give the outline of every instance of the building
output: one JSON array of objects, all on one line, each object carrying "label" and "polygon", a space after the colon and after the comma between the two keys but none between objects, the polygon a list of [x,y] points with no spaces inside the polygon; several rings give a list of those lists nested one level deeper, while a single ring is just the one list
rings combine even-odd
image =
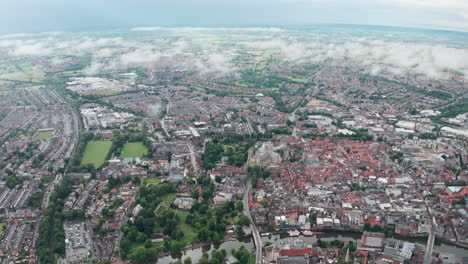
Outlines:
[{"label": "building", "polygon": [[383,250],[384,246],[385,239],[385,235],[381,233],[371,232],[364,232],[362,237],[357,243],[357,249],[360,250],[369,251],[380,252]]},{"label": "building", "polygon": [[310,263],[310,258],[312,254],[312,248],[303,248],[301,249],[282,249],[279,251],[279,255],[277,259],[277,264],[306,264]]},{"label": "building", "polygon": [[415,245],[414,243],[406,242],[400,240],[392,239],[386,239],[385,242],[384,255],[388,255],[388,256],[399,260],[404,263],[404,260],[411,259]]}]

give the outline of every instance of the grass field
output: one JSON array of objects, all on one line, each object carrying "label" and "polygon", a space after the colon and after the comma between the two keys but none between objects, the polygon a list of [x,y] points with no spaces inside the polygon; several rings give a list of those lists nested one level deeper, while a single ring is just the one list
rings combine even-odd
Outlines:
[{"label": "grass field", "polygon": [[305,84],[309,82],[308,79],[304,78],[298,78],[290,77],[286,77],[290,80],[296,82],[303,83]]},{"label": "grass field", "polygon": [[269,49],[271,50],[267,50],[263,53],[263,57],[269,57],[274,54],[277,54],[281,52],[281,50],[277,49]]},{"label": "grass field", "polygon": [[45,140],[49,139],[53,137],[53,132],[51,131],[47,131],[45,132],[37,132],[34,137],[34,140],[37,141],[41,140]]},{"label": "grass field", "polygon": [[192,86],[193,89],[197,91],[205,92],[206,90],[206,88],[199,86],[196,85]]},{"label": "grass field", "polygon": [[193,227],[185,223],[186,222],[186,218],[189,213],[185,212],[176,212],[180,219],[180,223],[177,227],[177,229],[181,230],[184,234],[184,238],[183,240],[186,244],[190,244],[194,242],[196,237],[197,237],[197,233],[195,231]]},{"label": "grass field", "polygon": [[129,142],[124,145],[121,156],[125,158],[142,157],[148,153],[148,150],[146,146],[141,142]]},{"label": "grass field", "polygon": [[252,255],[251,255],[249,259],[249,264],[255,264],[256,262],[256,257]]},{"label": "grass field", "polygon": [[145,178],[143,181],[144,184],[148,185],[152,184],[156,185],[160,183],[161,181],[161,179],[159,178]]},{"label": "grass field", "polygon": [[162,197],[162,200],[165,205],[168,206],[175,200],[176,196],[176,194],[172,193],[173,194],[168,194]]},{"label": "grass field", "polygon": [[[191,244],[196,242],[197,233],[195,229],[191,226],[185,223],[187,218],[188,212],[181,212],[172,210],[174,209],[167,208],[163,208],[158,211],[158,213],[161,213],[166,210],[174,211],[176,215],[178,216],[180,220],[177,225],[176,230],[181,230],[184,234],[182,241],[185,245]],[[154,232],[155,233],[161,233],[164,231],[163,230],[159,225],[155,225]]]},{"label": "grass field", "polygon": [[92,164],[93,164],[95,168],[99,168],[105,161],[105,159],[112,145],[112,141],[90,141],[87,145],[84,152],[83,157],[81,161],[81,165]]}]

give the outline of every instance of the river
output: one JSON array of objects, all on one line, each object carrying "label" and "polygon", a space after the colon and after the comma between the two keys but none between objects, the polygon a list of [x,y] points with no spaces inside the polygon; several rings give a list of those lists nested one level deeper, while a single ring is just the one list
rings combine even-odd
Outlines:
[{"label": "river", "polygon": [[254,248],[254,244],[252,239],[249,236],[248,238],[244,238],[240,240],[232,241],[227,241],[194,249],[186,250],[163,257],[158,259],[157,264],[168,264],[175,261],[189,257],[192,259],[192,263],[197,263],[200,258],[201,258],[203,253],[206,252],[210,253],[214,249],[225,249],[227,253],[228,257],[232,256],[231,251],[233,249],[237,249],[243,245],[247,249],[251,252]]},{"label": "river", "polygon": [[[242,245],[249,250],[253,252],[254,248],[253,242],[251,238],[246,238],[239,241],[228,241],[195,249],[186,250],[158,259],[158,264],[168,264],[179,259],[184,259],[187,257],[191,257],[193,263],[197,263],[204,252],[210,252],[214,249],[225,249],[230,257],[232,249],[237,249]],[[306,242],[306,244],[311,244],[316,243],[318,239],[326,241],[338,240],[346,242],[350,241],[355,242],[361,237],[362,233],[349,232],[329,231],[322,235],[304,237],[306,236],[290,237],[286,234],[278,234],[262,237],[264,243],[268,241],[273,242],[278,242],[279,240],[292,241],[295,239],[300,239]],[[454,256],[458,258],[468,257],[468,250],[461,247],[456,246],[436,240],[434,251]],[[403,238],[399,237],[396,239],[399,239],[415,243],[425,248],[426,238]]]}]

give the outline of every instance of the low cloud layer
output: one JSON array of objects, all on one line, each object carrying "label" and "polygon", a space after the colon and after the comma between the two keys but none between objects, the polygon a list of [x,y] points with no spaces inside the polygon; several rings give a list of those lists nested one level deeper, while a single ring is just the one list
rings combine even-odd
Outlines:
[{"label": "low cloud layer", "polygon": [[[77,36],[63,33],[6,36],[0,37],[0,52],[12,57],[50,57],[52,63],[57,64],[64,55],[90,56],[91,60],[84,70],[89,76],[109,71],[119,71],[134,67],[145,67],[151,69],[159,66],[194,71],[203,74],[222,76],[233,74],[239,70],[232,61],[240,56],[240,49],[261,50],[275,50],[274,55],[286,62],[293,63],[319,63],[329,59],[351,60],[369,66],[370,73],[377,74],[384,72],[391,72],[399,74],[410,73],[423,74],[432,78],[449,78],[451,73],[461,73],[468,77],[468,49],[464,47],[418,42],[404,42],[374,37],[333,36],[311,35],[307,38],[302,38],[301,34],[291,34],[286,30],[275,28],[190,28],[190,31],[226,30],[241,31],[227,35],[207,32],[202,35],[219,39],[215,41],[194,37],[182,31],[189,28],[166,28],[162,30],[183,30],[177,34],[168,34],[169,38],[165,37],[158,38],[145,33],[143,38],[135,37],[94,37],[84,34]],[[132,30],[142,32],[160,30],[160,28],[136,28]],[[250,31],[267,31],[254,38]],[[260,56],[254,60],[267,59]],[[256,39],[268,39],[260,42]],[[271,32],[281,32],[276,34]]]},{"label": "low cloud layer", "polygon": [[275,27],[136,27],[131,29],[131,31],[166,31],[185,32],[208,31],[214,31],[212,32],[221,31],[227,31],[250,32],[282,32],[283,29]]},{"label": "low cloud layer", "polygon": [[432,78],[448,78],[450,72],[458,72],[468,76],[468,50],[460,48],[450,47],[442,45],[435,45],[420,43],[406,43],[391,41],[379,40],[364,38],[357,38],[343,42],[333,43],[323,41],[307,42],[276,40],[261,42],[256,42],[246,45],[251,48],[262,49],[278,49],[283,59],[293,63],[321,62],[327,59],[348,59],[368,65],[372,65],[372,73],[377,74],[384,71],[391,71],[397,73],[408,72],[422,74]]}]

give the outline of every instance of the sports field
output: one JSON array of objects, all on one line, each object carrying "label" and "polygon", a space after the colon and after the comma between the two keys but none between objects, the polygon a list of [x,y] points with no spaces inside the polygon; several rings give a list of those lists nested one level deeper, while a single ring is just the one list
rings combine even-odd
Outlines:
[{"label": "sports field", "polygon": [[131,158],[138,157],[142,157],[148,153],[148,150],[146,146],[141,142],[130,142],[125,144],[123,148],[121,156],[124,158]]},{"label": "sports field", "polygon": [[37,132],[34,137],[35,142],[36,141],[49,139],[53,137],[53,132],[51,131],[40,131],[42,132]]},{"label": "sports field", "polygon": [[99,168],[105,161],[107,155],[110,150],[112,143],[111,141],[91,141],[87,143],[83,156],[81,163],[81,165],[92,164],[93,164],[95,168]]}]

